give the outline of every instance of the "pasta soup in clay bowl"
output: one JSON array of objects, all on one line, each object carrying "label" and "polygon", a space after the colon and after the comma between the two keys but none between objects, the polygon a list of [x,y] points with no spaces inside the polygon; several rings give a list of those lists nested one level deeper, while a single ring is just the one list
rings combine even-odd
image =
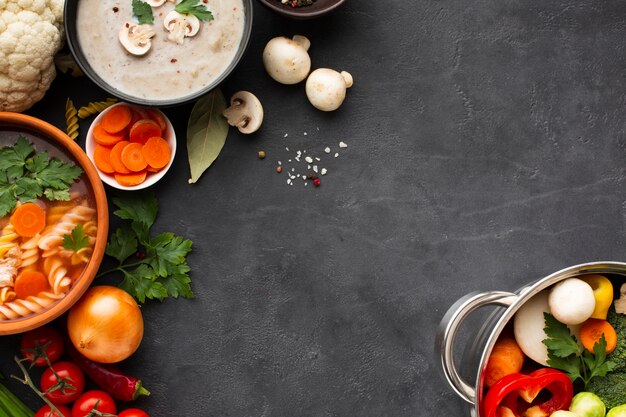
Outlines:
[{"label": "pasta soup in clay bowl", "polygon": [[195,100],[216,87],[232,72],[244,54],[250,35],[252,24],[252,0],[67,0],[65,4],[65,26],[69,47],[77,62],[86,75],[100,87],[124,101],[145,106],[171,106]]},{"label": "pasta soup in clay bowl", "polygon": [[56,318],[69,309],[83,294],[94,279],[105,251],[108,229],[108,207],[103,185],[96,170],[82,149],[62,131],[44,121],[23,114],[0,112],[0,335],[20,333],[40,326]]}]

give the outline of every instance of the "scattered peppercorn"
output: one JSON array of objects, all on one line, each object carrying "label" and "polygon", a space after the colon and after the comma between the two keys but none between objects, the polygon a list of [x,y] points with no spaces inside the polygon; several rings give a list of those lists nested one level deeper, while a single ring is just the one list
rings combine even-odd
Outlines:
[{"label": "scattered peppercorn", "polygon": [[116,13],[120,10],[119,9],[118,7],[113,7],[113,9],[112,9],[114,13]]},{"label": "scattered peppercorn", "polygon": [[282,171],[282,165],[281,167],[280,165],[276,167],[276,171],[277,173],[281,173]]},{"label": "scattered peppercorn", "polygon": [[282,5],[283,4],[287,4],[294,8],[299,7],[303,7],[312,5],[316,0],[281,0]]},{"label": "scattered peppercorn", "polygon": [[321,183],[322,182],[318,179],[320,178],[316,178],[314,179],[313,180],[313,184],[317,187],[319,187]]},{"label": "scattered peppercorn", "polygon": [[263,159],[267,156],[266,155],[265,151],[261,151],[263,150],[259,151],[258,152],[258,157],[259,159]]}]

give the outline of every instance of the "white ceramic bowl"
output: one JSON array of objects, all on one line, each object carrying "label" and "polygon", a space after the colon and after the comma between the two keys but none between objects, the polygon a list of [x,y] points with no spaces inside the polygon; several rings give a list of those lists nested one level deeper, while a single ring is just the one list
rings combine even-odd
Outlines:
[{"label": "white ceramic bowl", "polygon": [[[156,173],[149,172],[144,182],[135,186],[128,186],[120,185],[112,174],[105,173],[96,167],[98,173],[103,182],[115,188],[123,190],[140,190],[152,186],[164,176],[172,164],[176,153],[176,137],[174,129],[169,119],[163,112],[156,108],[150,107],[151,110],[159,112],[165,119],[167,127],[163,137],[167,142],[171,151],[171,155],[170,160],[166,166]],[[121,102],[109,107],[100,113],[93,121],[89,129],[87,134],[85,150],[88,157],[93,162],[95,167],[94,154],[96,143],[93,134],[94,127],[99,124],[104,116],[111,108],[122,105],[138,109],[142,109],[147,107]]]}]

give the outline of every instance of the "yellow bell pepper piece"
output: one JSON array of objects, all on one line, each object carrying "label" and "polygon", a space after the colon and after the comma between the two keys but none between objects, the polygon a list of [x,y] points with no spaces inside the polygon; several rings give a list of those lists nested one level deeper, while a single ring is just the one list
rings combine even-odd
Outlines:
[{"label": "yellow bell pepper piece", "polygon": [[609,308],[613,301],[613,286],[609,279],[600,275],[586,275],[579,278],[586,282],[592,287],[596,304],[593,312],[591,318],[606,320]]}]

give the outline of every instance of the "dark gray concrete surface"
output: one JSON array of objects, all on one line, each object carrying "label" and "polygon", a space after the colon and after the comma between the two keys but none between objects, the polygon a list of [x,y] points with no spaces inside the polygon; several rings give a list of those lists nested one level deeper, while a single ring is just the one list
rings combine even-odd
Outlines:
[{"label": "dark gray concrete surface", "polygon": [[[153,395],[138,403],[154,416],[313,417],[330,416],[362,417],[467,416],[469,411],[438,374],[433,346],[437,325],[447,308],[462,295],[475,290],[512,290],[563,267],[589,260],[626,260],[624,160],[625,156],[626,1],[441,0],[409,1],[350,1],[330,16],[310,22],[289,21],[256,5],[252,41],[241,65],[222,87],[227,95],[244,88],[256,93],[266,108],[266,120],[260,133],[246,138],[233,130],[219,159],[197,184],[189,185],[184,138],[189,106],[167,109],[181,139],[173,170],[155,187],[161,207],[157,227],[193,238],[195,251],[189,256],[196,299],[148,303],[143,309],[146,326],[145,338],[138,352],[122,366],[141,377]],[[263,45],[274,35],[309,35],[313,65],[351,71],[356,81],[342,109],[329,115],[315,110],[307,102],[303,85],[281,86],[264,74],[261,59]],[[63,127],[64,98],[71,96],[77,104],[107,96],[88,81],[59,77],[47,97],[30,112]],[[275,173],[276,160],[287,161],[297,149],[318,155],[329,171],[320,188],[286,185],[286,177]],[[0,342],[0,370],[6,374],[17,371],[11,362],[18,338],[5,336]],[[335,160],[322,152],[326,145],[335,149],[340,140],[349,144]],[[38,403],[34,396],[12,383],[34,408]],[[255,156],[260,148],[268,154],[264,161]]]}]

